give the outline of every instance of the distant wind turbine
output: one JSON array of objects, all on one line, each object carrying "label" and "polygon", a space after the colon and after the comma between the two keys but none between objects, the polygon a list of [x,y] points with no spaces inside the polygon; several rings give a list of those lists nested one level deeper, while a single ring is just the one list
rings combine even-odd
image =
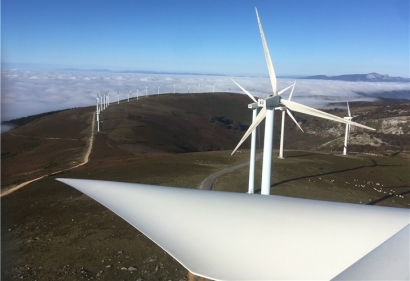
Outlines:
[{"label": "distant wind turbine", "polygon": [[129,101],[130,91],[128,89],[128,103]]},{"label": "distant wind turbine", "polygon": [[190,91],[190,86],[188,84],[188,94]]},{"label": "distant wind turbine", "polygon": [[[263,47],[273,93],[265,99],[259,99],[258,104],[262,109],[232,153],[232,155],[253,131],[266,117],[265,126],[265,133],[263,157],[262,175],[261,190],[261,194],[266,195],[270,195],[273,143],[274,111],[275,107],[285,107],[290,110],[318,117],[342,123],[349,123],[342,118],[332,115],[310,107],[288,100],[282,99],[277,90],[277,81],[271,58],[257,10],[255,7],[255,9]],[[374,129],[351,121],[351,125],[353,125],[372,130]]]},{"label": "distant wind turbine", "polygon": [[118,94],[117,104],[119,104],[119,91]]},{"label": "distant wind turbine", "polygon": [[[285,107],[281,107],[279,108],[282,112],[281,129],[280,146],[279,153],[279,157],[277,158],[283,159],[283,150],[284,144],[283,146],[284,141],[285,121],[285,113],[287,113],[302,132],[304,132],[296,120],[293,116],[290,110],[289,110]],[[293,93],[296,82],[295,80],[295,82],[292,86],[292,90],[289,96],[288,100],[290,101]]]},{"label": "distant wind turbine", "polygon": [[146,98],[147,96],[147,91],[148,87],[146,85]]},{"label": "distant wind turbine", "polygon": [[159,91],[160,87],[158,84],[158,90],[157,95],[159,95]]},{"label": "distant wind turbine", "polygon": [[139,98],[139,90],[137,86],[137,101]]},{"label": "distant wind turbine", "polygon": [[348,102],[347,101],[348,116],[343,118],[349,122],[347,123],[346,123],[345,140],[344,142],[343,155],[347,155],[347,147],[348,139],[350,135],[350,121],[354,118],[358,116],[351,116],[351,114]]},{"label": "distant wind turbine", "polygon": [[215,91],[215,84],[213,84],[213,94]]},{"label": "distant wind turbine", "polygon": [[99,108],[99,100],[98,93],[96,98],[97,104],[96,110],[97,122],[97,129],[98,133],[100,131],[99,128],[99,117],[100,113]]},{"label": "distant wind turbine", "polygon": [[174,89],[174,95],[175,93],[175,84],[173,85]]}]

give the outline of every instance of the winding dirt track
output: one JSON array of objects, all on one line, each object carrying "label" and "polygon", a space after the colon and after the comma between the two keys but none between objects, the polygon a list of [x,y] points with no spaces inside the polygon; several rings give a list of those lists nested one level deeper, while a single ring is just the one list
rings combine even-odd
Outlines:
[{"label": "winding dirt track", "polygon": [[[88,163],[89,159],[89,156],[91,152],[93,143],[94,136],[95,118],[95,113],[94,113],[92,118],[91,133],[90,137],[88,141],[88,148],[84,156],[84,157],[83,161],[79,164],[72,167],[68,168],[48,174],[42,176],[32,180],[24,182],[5,191],[0,194],[0,198],[4,196],[8,195],[21,188],[31,183],[32,182],[39,180],[45,177],[65,171],[73,169]],[[48,138],[51,139],[59,139],[57,138]]]},{"label": "winding dirt track", "polygon": [[[245,162],[228,168],[226,168],[218,172],[213,174],[208,177],[199,185],[198,189],[207,190],[211,190],[215,180],[219,177],[226,174],[238,169],[249,165],[249,162]],[[258,160],[259,160],[263,153],[260,153],[256,155],[255,162]]]}]

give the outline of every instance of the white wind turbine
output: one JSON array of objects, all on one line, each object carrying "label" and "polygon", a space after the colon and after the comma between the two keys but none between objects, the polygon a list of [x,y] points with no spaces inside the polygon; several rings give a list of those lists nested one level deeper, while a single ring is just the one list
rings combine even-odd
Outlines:
[{"label": "white wind turbine", "polygon": [[137,86],[137,101],[139,98],[139,90]]},{"label": "white wind turbine", "polygon": [[350,121],[354,118],[358,116],[351,116],[351,114],[348,102],[347,101],[348,116],[343,118],[349,122],[347,123],[346,124],[345,138],[344,142],[343,155],[347,155],[347,145],[348,139],[350,135]]},{"label": "white wind turbine", "polygon": [[173,92],[175,95],[175,83],[173,86],[174,90]]},{"label": "white wind turbine", "polygon": [[96,99],[97,104],[96,109],[97,126],[97,130],[98,132],[100,131],[99,126],[99,117],[100,113],[99,104],[99,98],[98,93]]},{"label": "white wind turbine", "polygon": [[107,103],[106,107],[107,109],[110,103],[110,94],[108,90],[107,92],[107,98],[106,103]]},{"label": "white wind turbine", "polygon": [[[262,109],[243,137],[238,144],[232,153],[232,155],[253,131],[266,117],[265,126],[265,132],[263,158],[262,175],[261,190],[261,194],[266,195],[270,195],[272,161],[273,141],[274,109],[277,107],[285,107],[290,110],[318,117],[343,123],[349,123],[344,119],[292,101],[282,99],[277,90],[277,85],[276,76],[262,27],[257,10],[256,8],[255,8],[263,47],[273,93],[265,99],[259,99],[258,104]],[[351,121],[350,124],[372,130],[374,129]]]},{"label": "white wind turbine", "polygon": [[129,101],[130,91],[128,89],[128,103]]},{"label": "white wind turbine", "polygon": [[158,84],[158,90],[157,95],[159,95],[160,91],[159,93],[160,89],[160,86]]},{"label": "white wind turbine", "polygon": [[146,98],[147,96],[147,91],[148,87],[146,85],[146,92],[145,90],[146,94]]},{"label": "white wind turbine", "polygon": [[101,93],[101,110],[105,110],[105,104],[106,94]]},{"label": "white wind turbine", "polygon": [[117,104],[119,104],[119,91],[118,94]]},{"label": "white wind turbine", "polygon": [[[252,133],[251,142],[250,159],[249,180],[248,189],[248,193],[253,194],[254,192],[254,176],[255,170],[256,148],[256,131],[255,129]],[[257,116],[259,106],[257,101],[253,95],[235,81],[235,80],[231,79],[238,87],[254,101],[255,102],[251,104],[247,104],[249,109],[253,109],[253,117],[252,122],[254,122]],[[294,86],[296,84],[293,84],[284,89],[278,93],[279,95],[283,93],[292,87],[292,93],[290,94],[290,98],[293,92]]]},{"label": "white wind turbine", "polygon": [[[284,134],[285,117],[285,113],[287,113],[302,132],[304,132],[296,120],[293,116],[291,112],[285,107],[281,107],[279,108],[282,112],[281,129],[280,146],[279,153],[279,157],[277,158],[283,159],[283,152]],[[295,82],[293,85],[292,90],[289,96],[288,100],[292,100],[291,99],[294,89],[296,82],[295,80]]]}]

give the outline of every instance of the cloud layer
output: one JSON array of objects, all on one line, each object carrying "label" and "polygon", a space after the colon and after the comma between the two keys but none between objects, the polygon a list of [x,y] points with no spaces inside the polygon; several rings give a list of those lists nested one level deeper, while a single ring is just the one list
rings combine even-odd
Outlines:
[{"label": "cloud layer", "polygon": [[[174,84],[176,93],[188,93],[207,92],[224,92],[228,91],[243,94],[239,88],[232,82],[230,77],[224,76],[149,74],[90,72],[3,70],[2,74],[1,103],[1,120],[7,120],[45,112],[69,108],[95,105],[97,93],[104,93],[108,91],[111,93],[111,102],[116,102],[118,91],[121,99],[126,99],[128,90],[131,97],[137,97],[137,91],[140,95],[158,95],[158,85],[160,94],[174,92]],[[323,108],[334,102],[374,100],[375,98],[361,96],[356,92],[373,93],[396,90],[409,90],[409,83],[377,83],[310,80],[298,80],[292,99],[297,102],[318,108]],[[246,77],[231,77],[245,88],[257,97],[264,97],[272,93],[269,78]],[[278,89],[281,89],[293,83],[292,79],[278,79]],[[287,98],[288,92],[283,97]]]}]

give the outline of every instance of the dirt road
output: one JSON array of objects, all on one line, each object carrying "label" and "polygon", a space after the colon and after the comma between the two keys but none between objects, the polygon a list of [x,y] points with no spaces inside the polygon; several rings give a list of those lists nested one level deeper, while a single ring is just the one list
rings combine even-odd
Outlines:
[{"label": "dirt road", "polygon": [[[76,168],[85,164],[89,162],[89,156],[91,152],[93,143],[94,136],[95,118],[95,112],[92,117],[91,134],[88,140],[88,147],[83,160],[81,163],[72,167],[58,171],[48,174],[42,176],[32,180],[24,182],[9,189],[5,191],[0,194],[0,198],[4,196],[8,195],[33,182],[41,179],[47,176],[51,175]],[[48,138],[51,139],[59,139],[57,138]]]},{"label": "dirt road", "polygon": [[[236,170],[238,169],[249,165],[249,162],[245,162],[228,168],[226,168],[216,173],[211,175],[204,180],[199,186],[198,189],[207,190],[211,190],[215,180],[219,177],[226,174]],[[256,155],[256,157],[255,161],[259,160],[263,153],[260,153]]]}]

